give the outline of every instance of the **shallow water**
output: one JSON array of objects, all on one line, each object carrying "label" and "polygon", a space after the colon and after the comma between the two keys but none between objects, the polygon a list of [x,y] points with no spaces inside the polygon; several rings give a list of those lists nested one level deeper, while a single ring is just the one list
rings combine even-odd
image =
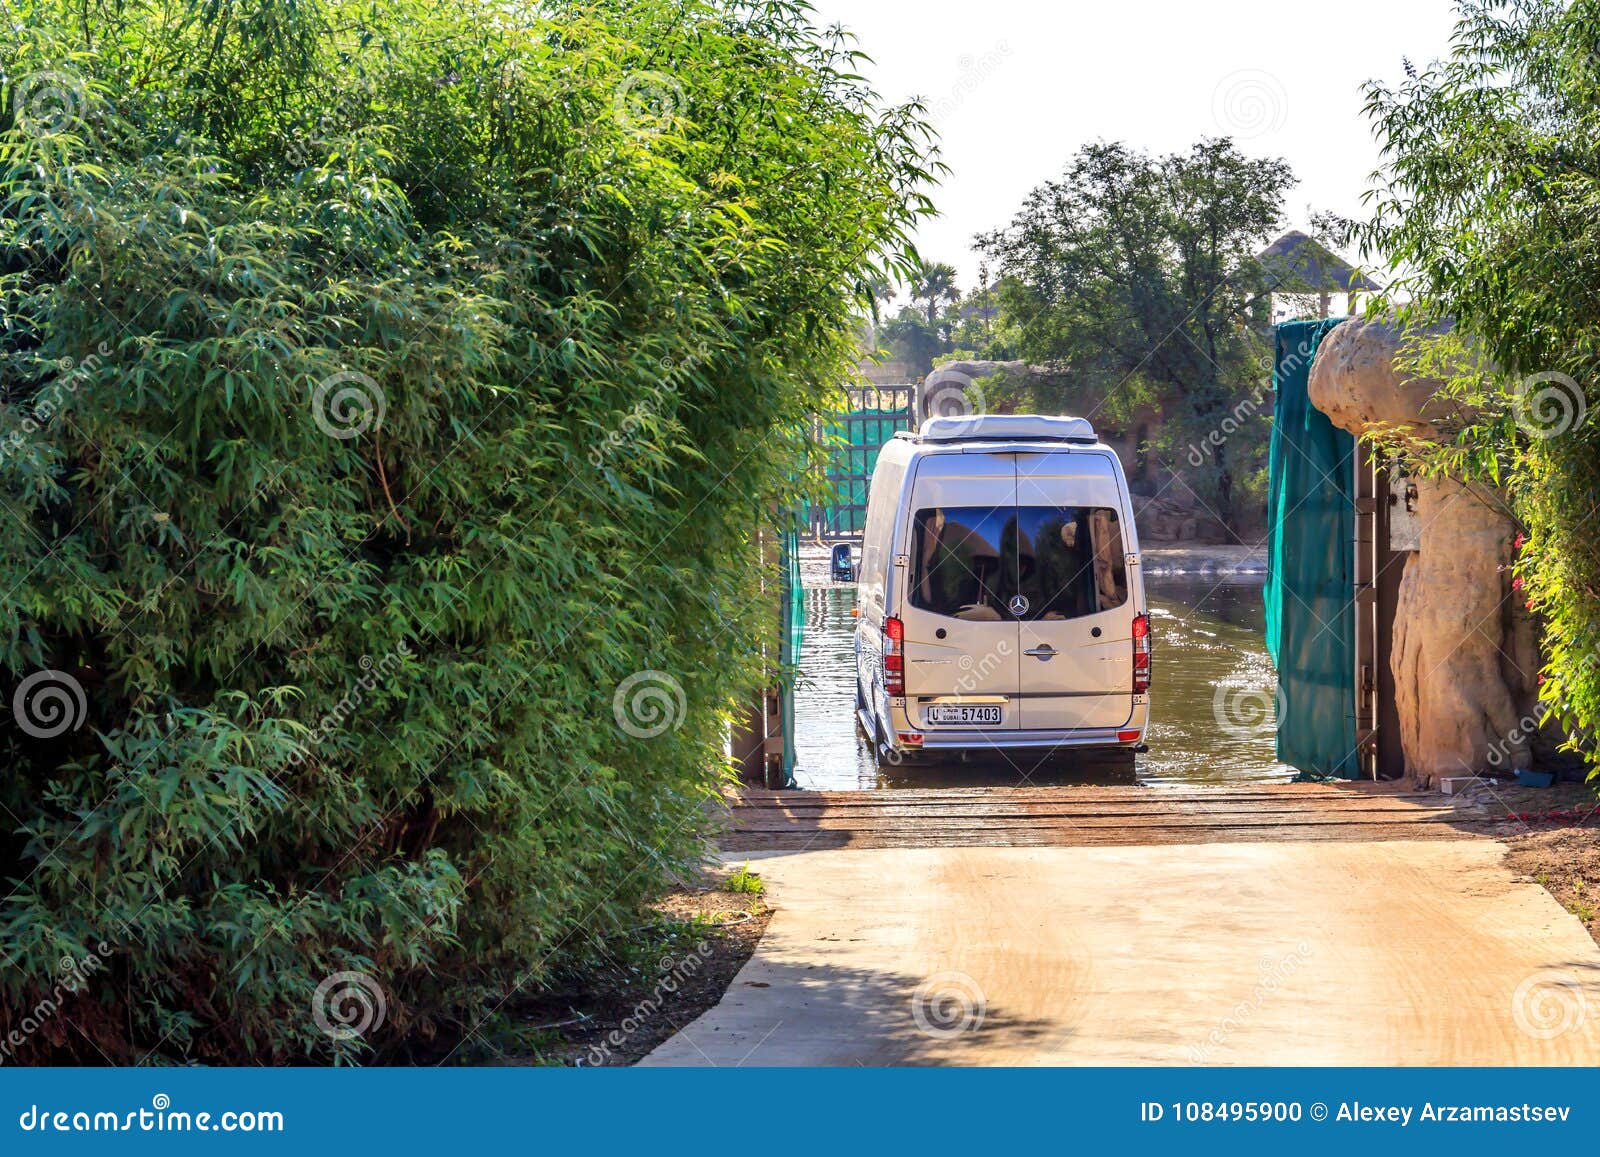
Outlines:
[{"label": "shallow water", "polygon": [[814,571],[808,571],[804,641],[796,709],[796,781],[805,790],[842,790],[993,783],[1141,782],[1166,786],[1288,780],[1294,773],[1274,759],[1272,696],[1275,680],[1265,648],[1260,581],[1179,576],[1150,578],[1147,585],[1154,639],[1150,751],[1128,764],[1126,757],[1092,760],[1065,754],[1048,757],[1017,753],[972,764],[945,763],[880,771],[857,731],[853,718],[855,587],[830,585]]}]

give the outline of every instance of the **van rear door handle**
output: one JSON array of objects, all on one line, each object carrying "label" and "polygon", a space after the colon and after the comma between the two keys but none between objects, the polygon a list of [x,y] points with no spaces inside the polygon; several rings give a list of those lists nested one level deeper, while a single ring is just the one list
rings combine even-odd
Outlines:
[{"label": "van rear door handle", "polygon": [[1038,647],[1030,648],[1025,650],[1023,654],[1039,658],[1045,662],[1052,658],[1057,654],[1056,650],[1047,643]]}]

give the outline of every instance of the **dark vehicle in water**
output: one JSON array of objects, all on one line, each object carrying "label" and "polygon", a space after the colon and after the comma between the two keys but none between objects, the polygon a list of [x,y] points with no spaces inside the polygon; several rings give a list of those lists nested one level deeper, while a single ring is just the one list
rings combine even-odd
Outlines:
[{"label": "dark vehicle in water", "polygon": [[833,582],[847,583],[855,581],[855,566],[852,554],[852,546],[848,543],[839,543],[832,548],[830,573]]}]

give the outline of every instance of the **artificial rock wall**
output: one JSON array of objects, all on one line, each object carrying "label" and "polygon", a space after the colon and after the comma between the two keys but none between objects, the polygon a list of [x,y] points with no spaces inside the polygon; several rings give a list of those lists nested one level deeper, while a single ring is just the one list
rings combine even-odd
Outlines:
[{"label": "artificial rock wall", "polygon": [[[1502,772],[1530,765],[1537,713],[1537,633],[1509,572],[1516,529],[1498,492],[1445,479],[1419,479],[1417,505],[1422,529],[1419,549],[1408,556],[1400,588],[1392,662],[1407,774],[1431,782],[1443,776]],[[1385,322],[1353,319],[1333,329],[1322,342],[1309,375],[1309,400],[1338,426],[1359,435],[1379,426],[1403,426],[1421,440],[1436,436],[1438,381],[1400,377],[1395,367],[1401,334]]]}]

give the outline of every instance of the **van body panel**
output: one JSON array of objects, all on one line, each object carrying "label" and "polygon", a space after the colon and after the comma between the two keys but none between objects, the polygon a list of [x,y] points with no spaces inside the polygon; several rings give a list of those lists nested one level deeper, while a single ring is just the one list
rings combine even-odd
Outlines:
[{"label": "van body panel", "polygon": [[[962,726],[930,717],[929,707],[953,721],[964,713],[944,710],[979,697],[1000,708],[1000,722],[986,724],[983,730],[1015,730],[1018,712],[1013,697],[1018,689],[1019,666],[1016,623],[982,597],[939,611],[931,609],[937,585],[940,595],[969,589],[976,594],[1001,581],[1001,530],[1014,505],[1016,487],[1014,457],[1009,454],[968,455],[957,452],[920,455],[899,528],[906,563],[898,614],[905,627],[906,712],[910,726],[932,730]],[[928,525],[919,534],[919,517]],[[926,531],[936,523],[938,535]]]},{"label": "van body panel", "polygon": [[[1133,712],[1133,617],[1142,610],[1129,582],[1122,513],[1128,505],[1116,459],[1106,451],[1084,451],[1017,454],[1017,499],[1019,512],[1061,511],[1060,521],[1075,532],[1082,530],[1087,544],[1078,561],[1085,587],[1093,586],[1094,606],[1075,606],[1068,611],[1019,621],[1019,648],[1022,656],[1021,689],[1027,696],[1020,711],[1022,728],[1060,727],[1117,729],[1127,724]],[[1036,514],[1024,517],[1024,531],[1055,530],[1056,519]],[[1029,544],[1042,556],[1048,545],[1041,541]],[[1093,609],[1107,600],[1117,604],[1106,610]]]},{"label": "van body panel", "polygon": [[870,487],[857,590],[858,621],[855,642],[858,708],[871,713],[862,723],[869,724],[869,731],[887,731],[894,708],[885,690],[883,660],[883,623],[897,595],[898,570],[894,565],[895,538],[893,530],[903,504],[903,492],[908,482],[913,447],[906,441],[896,438],[885,445],[879,454]]}]

